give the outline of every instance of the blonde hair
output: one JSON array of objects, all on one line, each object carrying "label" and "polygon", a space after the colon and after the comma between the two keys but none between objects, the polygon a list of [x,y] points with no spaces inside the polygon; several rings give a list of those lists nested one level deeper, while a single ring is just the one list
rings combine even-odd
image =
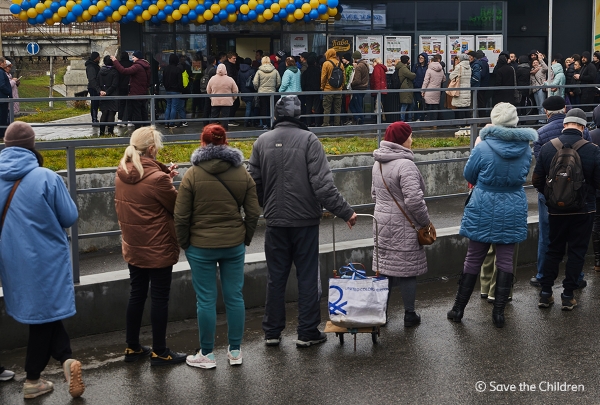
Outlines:
[{"label": "blonde hair", "polygon": [[268,56],[264,56],[261,60],[261,64],[270,64],[271,62],[270,57]]},{"label": "blonde hair", "polygon": [[130,144],[126,149],[119,165],[126,173],[129,173],[126,163],[131,162],[136,169],[140,173],[140,178],[143,177],[144,171],[140,158],[145,155],[150,147],[154,146],[157,152],[163,147],[162,140],[162,134],[153,127],[141,127],[133,132],[130,139]]},{"label": "blonde hair", "polygon": [[375,58],[372,60],[374,63],[381,64],[382,64],[382,62],[381,58]]}]

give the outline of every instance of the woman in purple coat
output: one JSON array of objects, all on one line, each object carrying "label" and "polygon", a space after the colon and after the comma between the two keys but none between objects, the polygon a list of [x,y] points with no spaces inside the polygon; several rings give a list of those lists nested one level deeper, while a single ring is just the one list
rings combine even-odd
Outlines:
[{"label": "woman in purple coat", "polygon": [[400,285],[405,311],[404,326],[408,327],[420,324],[420,316],[415,313],[416,277],[427,272],[427,263],[424,248],[419,244],[416,231],[396,204],[401,206],[417,229],[425,226],[430,223],[427,207],[424,200],[425,185],[421,174],[413,161],[414,155],[410,148],[412,143],[412,128],[404,122],[398,121],[388,127],[379,148],[373,152],[375,160],[372,177],[372,196],[375,203],[374,215],[379,226],[378,245],[378,258],[374,254],[374,263],[379,258],[379,271],[390,279],[390,286]]}]

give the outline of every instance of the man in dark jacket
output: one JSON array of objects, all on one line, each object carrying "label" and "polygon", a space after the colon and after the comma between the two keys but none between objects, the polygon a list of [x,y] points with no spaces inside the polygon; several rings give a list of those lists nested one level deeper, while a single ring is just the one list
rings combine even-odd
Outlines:
[{"label": "man in dark jacket", "polygon": [[[552,287],[558,275],[559,265],[562,260],[567,247],[568,258],[566,263],[561,306],[562,310],[572,310],[577,304],[573,293],[578,287],[578,279],[583,268],[586,252],[588,248],[596,209],[595,198],[595,189],[600,189],[600,149],[591,142],[587,142],[577,150],[580,160],[585,181],[582,186],[585,203],[581,209],[569,211],[558,210],[552,206],[548,206],[549,219],[549,241],[548,250],[543,261],[542,277],[540,283],[542,288],[538,305],[542,308],[548,308],[554,301],[552,294]],[[557,139],[564,145],[573,145],[582,140],[583,131],[587,124],[585,112],[577,107],[567,113],[563,121],[564,127],[562,134]],[[544,192],[546,185],[546,179],[550,172],[552,160],[557,152],[555,145],[551,141],[542,147],[534,171],[532,182],[534,186],[540,193]]]},{"label": "man in dark jacket", "polygon": [[[480,71],[480,87],[490,87],[490,75],[488,59],[485,55],[480,49],[475,52],[475,57],[481,68]],[[477,97],[478,115],[481,117],[485,117],[489,116],[489,111],[486,110],[487,106],[488,94],[488,90],[478,90]]]},{"label": "man in dark jacket", "polygon": [[259,203],[263,208],[266,222],[265,251],[268,270],[268,285],[265,315],[262,323],[267,346],[278,346],[285,326],[285,292],[292,261],[295,265],[298,279],[299,300],[298,347],[306,347],[326,341],[326,335],[318,330],[321,319],[320,314],[319,227],[323,207],[345,220],[350,228],[356,223],[356,215],[350,206],[339,193],[333,182],[333,177],[320,141],[298,118],[301,114],[301,103],[296,95],[282,97],[275,105],[275,123],[272,131],[262,134],[255,142],[249,164],[249,170],[256,184]]},{"label": "man in dark jacket", "polygon": [[[130,77],[129,96],[143,96],[148,94],[148,89],[151,82],[151,74],[149,62],[143,58],[143,53],[140,51],[135,51],[132,56],[133,64],[128,68],[124,68],[114,56],[111,56],[115,69],[122,75],[127,75]],[[127,99],[127,116],[130,121],[139,121],[134,124],[136,129],[141,127],[148,118],[147,100],[145,98]]]},{"label": "man in dark jacket", "polygon": [[[470,86],[474,88],[481,86],[481,72],[482,68],[480,63],[476,56],[477,56],[476,51],[469,51],[468,53],[469,61],[471,69],[471,75]],[[478,103],[477,106],[479,110],[482,106],[479,103],[480,96],[478,91],[477,94],[477,99]],[[473,90],[471,93],[472,100],[471,101],[471,105],[474,105],[473,101],[473,97],[475,97],[475,93]]]},{"label": "man in dark jacket", "polygon": [[[354,61],[354,75],[350,85],[352,90],[357,90],[362,91],[367,90],[369,83],[369,67],[366,60],[362,59],[361,51],[356,51],[352,54],[352,58]],[[353,120],[356,125],[362,125],[363,121],[364,97],[365,93],[353,93],[350,103],[349,108],[353,115]]]},{"label": "man in dark jacket", "polygon": [[[301,87],[303,91],[320,91],[321,77],[321,72],[317,64],[317,58],[313,55],[307,55],[307,69],[301,73]],[[302,114],[305,116],[305,123],[310,126],[318,126],[319,122],[319,118],[313,118],[309,115],[317,114],[321,107],[321,100],[319,94],[314,94],[310,95],[305,95],[305,109]]]},{"label": "man in dark jacket", "polygon": [[[129,83],[130,79],[128,75],[119,75],[119,84],[118,95],[122,97],[127,96],[129,92]],[[123,99],[118,100],[118,123],[126,120],[125,114],[126,110],[126,98],[121,98]],[[131,67],[132,61],[130,60],[128,52],[122,52],[119,61],[123,68],[127,68]]]},{"label": "man in dark jacket", "polygon": [[[12,90],[10,80],[7,75],[5,70],[6,66],[6,59],[0,55],[0,99],[5,99],[12,98]],[[7,127],[10,123],[9,103],[0,103],[0,139],[3,139]]]},{"label": "man in dark jacket", "polygon": [[[85,62],[87,81],[88,79],[88,92],[91,97],[96,97],[100,96],[97,81],[97,77],[100,70],[99,62],[100,60],[100,54],[94,51],[91,54],[89,59]],[[91,100],[91,107],[90,109],[91,113],[92,123],[98,123],[98,114],[99,100]]]},{"label": "man in dark jacket", "polygon": [[[167,95],[181,95],[184,89],[183,84],[182,68],[179,63],[179,59],[176,54],[171,54],[169,57],[169,63],[163,70],[163,74],[162,81]],[[165,128],[174,128],[180,126],[173,121],[173,120],[177,119],[177,115],[181,108],[179,104],[183,102],[183,98],[166,98],[165,119]]]},{"label": "man in dark jacket", "polygon": [[[249,118],[253,116],[253,103],[255,90],[252,81],[257,70],[251,67],[253,61],[249,58],[245,58],[242,63],[241,62],[236,82],[239,90],[243,94],[240,98],[244,101],[246,106],[245,111],[245,127],[253,127],[253,121]],[[250,83],[250,87],[246,85]]]},{"label": "man in dark jacket", "polygon": [[[119,83],[120,75],[114,68],[110,56],[106,55],[103,60],[104,66],[101,68],[97,78],[97,81],[100,97],[112,97],[117,95]],[[108,134],[114,134],[114,119],[118,109],[118,100],[103,100],[101,99],[99,103],[99,109],[102,114],[100,120],[101,124],[99,127],[99,135],[105,135],[106,123],[108,123]]]},{"label": "man in dark jacket", "polygon": [[[534,155],[537,162],[540,151],[543,145],[560,136],[564,128],[565,108],[566,104],[564,98],[560,96],[552,96],[545,99],[542,105],[544,109],[548,120],[547,124],[538,129],[538,139],[534,143]],[[538,253],[537,266],[538,274],[530,279],[530,284],[535,287],[541,287],[540,281],[543,276],[543,262],[548,248],[549,240],[549,228],[548,209],[546,205],[546,201],[543,193],[538,193],[538,212],[539,216],[538,229]],[[578,282],[579,289],[585,287],[587,283],[584,279],[584,272],[582,271],[579,277]],[[586,127],[583,133],[583,140],[591,141],[590,135]]]},{"label": "man in dark jacket", "polygon": [[[181,71],[183,80],[183,74],[184,70],[187,74],[188,80],[187,86],[182,80],[183,91],[182,89],[182,94],[191,94],[193,83],[193,76],[191,66],[188,59],[185,55],[179,55],[179,67]],[[187,127],[188,125],[187,121],[185,121],[187,117],[186,114],[187,98],[182,98],[184,99],[180,99],[178,113],[178,117],[183,120],[177,125],[180,126]]]},{"label": "man in dark jacket", "polygon": [[281,78],[285,72],[287,67],[286,66],[285,60],[287,56],[286,52],[282,50],[279,50],[275,55],[277,62],[278,62],[277,69],[280,75]]},{"label": "man in dark jacket", "polygon": [[[584,51],[581,55],[581,68],[580,73],[574,75],[575,79],[580,81],[581,84],[588,85],[595,84],[596,82],[597,70],[594,64],[590,60],[590,52]],[[592,111],[594,107],[594,99],[596,91],[595,87],[581,87],[581,99],[582,109],[585,111]]]},{"label": "man in dark jacket", "polygon": [[[412,69],[416,76],[413,80],[413,87],[416,89],[422,87],[429,62],[428,53],[424,52],[419,55],[417,61]],[[420,91],[412,93],[413,97],[413,102],[412,111],[420,111],[424,109],[424,101]],[[423,115],[420,113],[415,113],[414,118],[418,121],[423,119]]]}]

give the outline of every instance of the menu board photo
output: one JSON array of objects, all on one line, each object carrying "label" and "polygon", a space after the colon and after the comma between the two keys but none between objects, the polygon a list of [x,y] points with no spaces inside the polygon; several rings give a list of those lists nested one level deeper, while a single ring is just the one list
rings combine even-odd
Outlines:
[{"label": "menu board photo", "polygon": [[355,48],[354,47],[354,36],[350,35],[329,35],[327,38],[328,49],[332,48],[340,55],[347,52],[353,53]]},{"label": "menu board photo", "polygon": [[356,42],[358,50],[361,54],[362,59],[366,59],[369,66],[370,74],[373,70],[373,64],[372,59],[376,58],[380,58],[383,60],[382,50],[383,46],[383,36],[357,35],[356,38]]},{"label": "menu board photo", "polygon": [[503,35],[487,35],[489,36],[478,35],[475,40],[477,49],[483,51],[488,60],[489,68],[490,66],[490,72],[493,72],[493,70],[496,65],[499,54],[502,52],[503,46]]},{"label": "menu board photo", "polygon": [[452,66],[452,61],[455,56],[459,54],[463,54],[471,50],[475,50],[475,37],[472,35],[448,35],[447,38],[447,57],[446,62],[447,66]]},{"label": "menu board photo", "polygon": [[304,52],[308,52],[308,38],[306,34],[293,34],[291,38],[291,55],[297,56]]},{"label": "menu board photo", "polygon": [[429,60],[434,55],[441,55],[443,58],[446,54],[446,38],[445,34],[440,36],[419,36],[419,54],[424,53],[428,54]]},{"label": "menu board photo", "polygon": [[384,56],[383,61],[387,68],[387,74],[391,74],[395,72],[395,65],[399,62],[402,55],[406,55],[411,57],[412,40],[410,36],[386,36],[384,39]]}]

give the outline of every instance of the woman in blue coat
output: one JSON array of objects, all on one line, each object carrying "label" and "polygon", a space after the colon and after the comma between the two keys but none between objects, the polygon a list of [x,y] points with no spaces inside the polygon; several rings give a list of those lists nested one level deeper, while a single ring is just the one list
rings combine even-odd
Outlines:
[{"label": "woman in blue coat", "polygon": [[24,398],[34,398],[53,390],[53,383],[39,378],[51,356],[61,362],[70,393],[74,397],[81,396],[85,388],[81,378],[81,363],[71,358],[70,340],[61,320],[75,315],[75,298],[69,246],[65,229],[76,223],[78,216],[77,208],[59,175],[43,167],[43,158],[35,149],[35,133],[30,125],[22,122],[14,122],[6,129],[5,148],[0,153],[0,208],[6,215],[1,229],[0,256],[0,273],[7,313],[17,321],[29,325],[29,338],[25,363],[26,379],[23,390]]},{"label": "woman in blue coat", "polygon": [[301,83],[301,72],[296,66],[294,58],[288,57],[285,61],[287,67],[282,77],[281,81],[281,85],[279,89],[280,92],[302,92]]},{"label": "woman in blue coat", "polygon": [[454,305],[447,315],[448,319],[460,322],[478,277],[479,271],[491,244],[496,244],[496,262],[498,271],[492,320],[495,326],[500,328],[504,326],[504,310],[513,281],[513,254],[516,244],[527,239],[527,200],[523,187],[530,169],[532,151],[529,143],[538,139],[537,131],[529,128],[516,128],[518,121],[516,109],[511,103],[498,103],[491,112],[492,124],[485,127],[480,134],[481,141],[472,151],[464,170],[464,175],[467,181],[475,186],[465,209],[459,233],[469,239],[468,249]]}]

